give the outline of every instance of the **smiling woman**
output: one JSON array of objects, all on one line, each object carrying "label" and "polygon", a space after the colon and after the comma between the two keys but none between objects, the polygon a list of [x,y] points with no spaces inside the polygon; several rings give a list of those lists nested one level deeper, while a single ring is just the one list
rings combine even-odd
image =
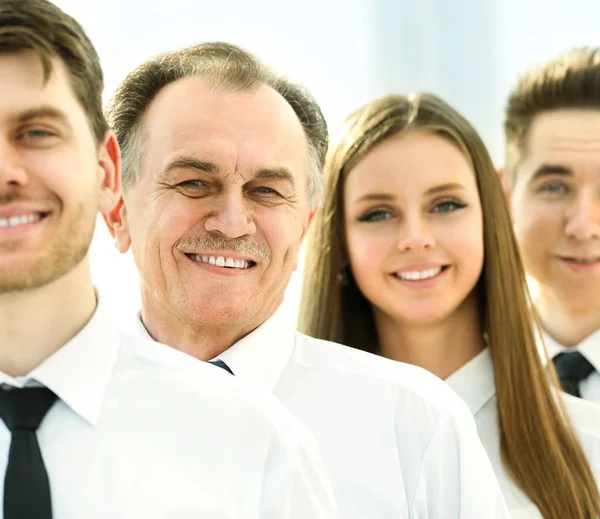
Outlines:
[{"label": "smiling woman", "polygon": [[[331,149],[327,162],[324,208],[314,221],[314,233],[309,237],[299,327],[310,336],[335,341],[428,369],[445,380],[469,405],[505,496],[510,511],[522,517],[551,519],[596,517],[600,512],[600,498],[592,469],[600,475],[600,410],[583,402],[556,398],[557,382],[552,367],[547,375],[536,347],[535,330],[525,278],[501,184],[483,143],[471,125],[446,103],[432,95],[392,96],[376,100],[353,113],[345,123],[340,141]],[[574,426],[564,417],[567,412]]]},{"label": "smiling woman", "polygon": [[[426,324],[448,316],[460,304],[476,308],[476,293],[472,290],[480,276],[483,262],[482,220],[477,184],[470,164],[460,149],[446,138],[432,133],[416,132],[407,135],[394,135],[373,147],[353,168],[344,185],[344,224],[349,267],[360,290],[371,303],[379,338],[380,354],[393,359],[399,342],[386,340],[385,334],[398,335],[387,323],[389,318],[411,325],[414,321]],[[466,349],[452,355],[455,366],[445,366],[448,375],[474,354]],[[478,330],[477,312],[462,312],[465,330]],[[466,338],[464,342],[476,346],[477,342]]]}]

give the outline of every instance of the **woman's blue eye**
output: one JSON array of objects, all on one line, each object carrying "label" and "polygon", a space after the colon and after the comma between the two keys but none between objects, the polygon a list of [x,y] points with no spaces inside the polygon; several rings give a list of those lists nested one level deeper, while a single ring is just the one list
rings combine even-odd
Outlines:
[{"label": "woman's blue eye", "polygon": [[367,213],[360,217],[358,221],[365,222],[382,221],[387,219],[391,216],[389,211],[380,210],[376,210]]},{"label": "woman's blue eye", "polygon": [[433,212],[442,213],[450,212],[466,207],[466,204],[455,201],[444,201],[439,203],[434,207]]}]

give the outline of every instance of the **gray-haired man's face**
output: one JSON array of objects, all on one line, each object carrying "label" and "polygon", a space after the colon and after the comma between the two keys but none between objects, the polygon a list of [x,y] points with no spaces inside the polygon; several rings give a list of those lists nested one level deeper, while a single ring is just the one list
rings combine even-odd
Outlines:
[{"label": "gray-haired man's face", "polygon": [[301,125],[289,104],[271,88],[264,86],[253,92],[214,91],[201,78],[187,78],[167,86],[154,100],[144,118],[144,130],[147,135],[146,152],[141,164],[139,182],[125,194],[125,206],[115,228],[118,247],[124,251],[131,245],[140,274],[145,311],[213,325],[233,324],[252,329],[274,312],[281,302],[292,271],[297,268],[299,250],[311,220],[306,188],[309,168],[307,139]]}]

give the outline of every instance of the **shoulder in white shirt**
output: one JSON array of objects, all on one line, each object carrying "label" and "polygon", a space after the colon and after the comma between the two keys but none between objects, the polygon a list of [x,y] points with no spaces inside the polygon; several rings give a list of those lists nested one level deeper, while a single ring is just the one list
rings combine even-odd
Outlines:
[{"label": "shoulder in white shirt", "polygon": [[587,379],[581,382],[579,389],[582,398],[600,405],[600,328],[590,335],[573,348],[568,348],[560,344],[543,331],[542,338],[548,354],[548,358],[553,359],[558,353],[577,350],[594,366],[595,370]]},{"label": "shoulder in white shirt", "polygon": [[[467,404],[474,415],[480,437],[494,468],[511,515],[520,519],[542,519],[542,515],[534,504],[517,486],[505,471],[501,459],[495,383],[492,358],[488,347],[477,356],[445,380]],[[568,395],[560,393],[579,440],[591,466],[596,481],[600,481],[600,408],[596,405]]]},{"label": "shoulder in white shirt", "polygon": [[[276,399],[245,385],[220,369],[160,344],[116,332],[97,311],[85,328],[72,340],[27,376],[16,379],[0,373],[0,383],[18,386],[40,383],[54,391],[59,399],[47,414],[38,431],[39,442],[50,480],[54,517],[62,519],[198,518],[225,519],[338,518],[327,476],[313,439],[305,429]],[[0,473],[4,475],[11,436],[0,420]]]},{"label": "shoulder in white shirt", "polygon": [[[297,332],[280,310],[262,325],[218,357],[227,363],[237,377],[272,392],[306,425],[317,441],[331,477],[341,517],[345,519],[396,519],[400,518],[421,519],[487,519],[508,517],[504,503],[490,463],[478,439],[473,419],[463,402],[436,377],[420,368],[387,360],[380,357],[329,342],[313,339]],[[138,321],[138,333],[148,334]]]}]

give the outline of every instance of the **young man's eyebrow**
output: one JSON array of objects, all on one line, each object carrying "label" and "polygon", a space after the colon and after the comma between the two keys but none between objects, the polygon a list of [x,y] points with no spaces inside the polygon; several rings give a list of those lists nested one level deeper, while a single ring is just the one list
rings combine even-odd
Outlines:
[{"label": "young man's eyebrow", "polygon": [[48,106],[40,106],[25,110],[17,114],[14,118],[20,123],[25,123],[38,118],[46,118],[55,119],[63,123],[65,123],[69,120],[64,112],[54,107]]},{"label": "young man's eyebrow", "polygon": [[530,182],[537,180],[546,176],[556,175],[561,176],[572,176],[572,172],[570,168],[561,165],[555,164],[543,164],[538,167],[530,178]]}]

